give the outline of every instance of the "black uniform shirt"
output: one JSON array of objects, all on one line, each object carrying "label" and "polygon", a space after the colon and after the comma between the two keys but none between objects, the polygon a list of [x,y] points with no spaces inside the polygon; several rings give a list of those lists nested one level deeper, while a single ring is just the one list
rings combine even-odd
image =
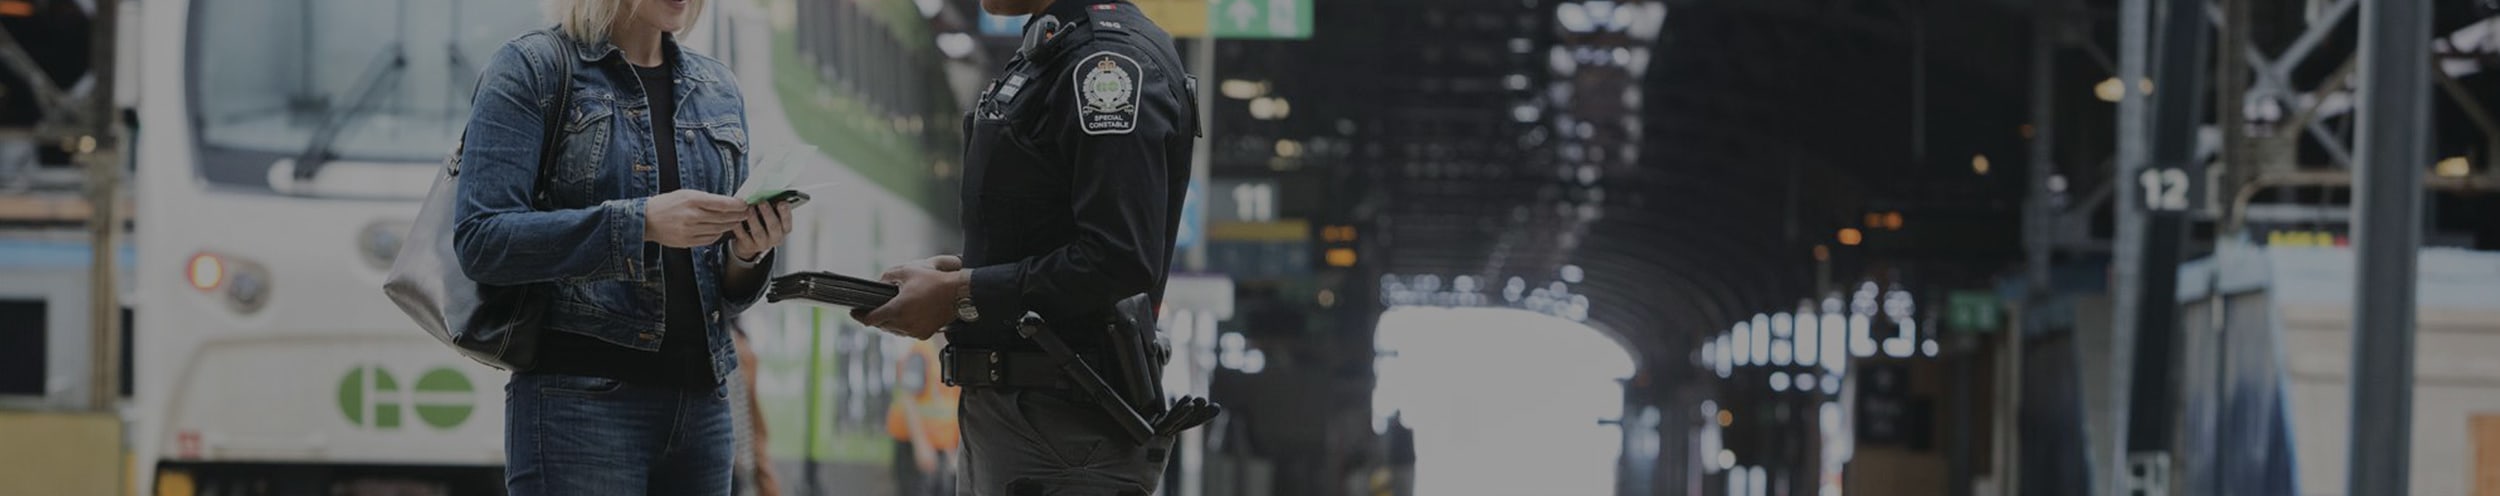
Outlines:
[{"label": "black uniform shirt", "polygon": [[1050,321],[1071,344],[1084,349],[1101,344],[1101,333],[1072,331],[1105,320],[1116,301],[1144,292],[1159,298],[1173,250],[1197,129],[1194,81],[1186,74],[1169,36],[1128,3],[1111,0],[1059,0],[1027,24],[1026,42],[998,80],[990,85],[965,121],[967,141],[963,187],[964,262],[971,268],[972,297],[981,320],[950,327],[950,343],[977,348],[1030,348],[1010,332],[1012,324],[1030,310]]}]

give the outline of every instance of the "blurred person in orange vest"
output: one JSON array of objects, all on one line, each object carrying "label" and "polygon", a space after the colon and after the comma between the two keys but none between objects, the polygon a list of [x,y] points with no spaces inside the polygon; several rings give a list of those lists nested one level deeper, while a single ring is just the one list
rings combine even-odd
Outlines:
[{"label": "blurred person in orange vest", "polygon": [[951,495],[951,470],[946,470],[959,446],[958,403],[962,389],[942,383],[938,350],[941,339],[930,341],[913,341],[907,353],[895,362],[896,386],[884,420],[887,430],[896,442],[895,481],[901,494]]}]

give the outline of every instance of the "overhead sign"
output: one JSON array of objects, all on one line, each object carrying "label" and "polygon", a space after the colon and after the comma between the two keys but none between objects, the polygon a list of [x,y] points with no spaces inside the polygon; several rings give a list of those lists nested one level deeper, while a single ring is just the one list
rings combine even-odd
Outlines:
[{"label": "overhead sign", "polygon": [[1313,32],[1312,0],[1217,0],[1212,18],[1215,37],[1231,39],[1309,39]]},{"label": "overhead sign", "polygon": [[1949,293],[1947,325],[1950,329],[1963,332],[1991,332],[1996,330],[2002,325],[2000,312],[2001,306],[1996,294],[1989,291],[1963,290]]},{"label": "overhead sign", "polygon": [[1209,20],[1210,0],[1132,0],[1156,25],[1175,38],[1203,38],[1209,34]]},{"label": "overhead sign", "polygon": [[1253,223],[1272,222],[1278,220],[1278,207],[1281,190],[1274,180],[1262,179],[1216,178],[1207,185],[1215,195],[1206,199],[1207,214],[1211,220],[1218,222],[1246,222]]},{"label": "overhead sign", "polygon": [[[1176,38],[1205,38],[1211,34],[1219,38],[1242,39],[1308,39],[1313,31],[1312,0],[1132,0],[1157,25]],[[1021,29],[1020,19],[1014,27]],[[985,19],[985,33],[988,27]]]}]

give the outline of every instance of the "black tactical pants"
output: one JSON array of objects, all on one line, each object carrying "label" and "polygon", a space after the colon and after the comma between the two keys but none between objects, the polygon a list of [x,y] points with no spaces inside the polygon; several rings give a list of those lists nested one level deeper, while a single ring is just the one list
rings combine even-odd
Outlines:
[{"label": "black tactical pants", "polygon": [[968,387],[963,390],[959,415],[965,457],[957,496],[1145,496],[1153,493],[1162,478],[1163,459],[1149,459],[1149,452],[1168,453],[1170,439],[1159,439],[1147,447],[1129,442],[1099,409],[1071,391],[984,387]]}]

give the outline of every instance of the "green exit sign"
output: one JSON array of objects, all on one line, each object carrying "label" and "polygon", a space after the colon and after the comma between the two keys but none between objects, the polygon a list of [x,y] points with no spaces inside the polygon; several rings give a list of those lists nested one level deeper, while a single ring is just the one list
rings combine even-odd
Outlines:
[{"label": "green exit sign", "polygon": [[1312,0],[1214,0],[1208,21],[1216,37],[1231,39],[1307,39],[1311,37],[1313,26]]},{"label": "green exit sign", "polygon": [[1994,332],[2002,326],[2001,305],[1995,293],[1987,291],[1962,290],[1951,292],[1948,299],[1947,326],[1954,331],[1979,333]]}]

